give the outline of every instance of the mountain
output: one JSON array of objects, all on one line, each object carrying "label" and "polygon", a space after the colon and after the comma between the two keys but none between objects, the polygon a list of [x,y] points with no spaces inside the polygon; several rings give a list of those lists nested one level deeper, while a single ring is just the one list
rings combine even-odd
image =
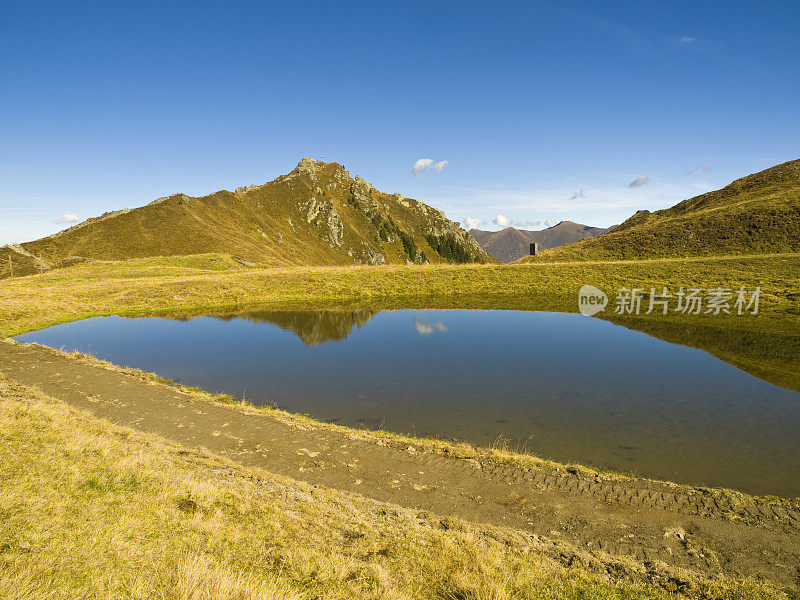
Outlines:
[{"label": "mountain", "polygon": [[342,310],[300,311],[250,311],[226,315],[211,315],[226,320],[241,318],[257,323],[271,323],[298,336],[306,346],[312,346],[333,341],[340,341],[346,338],[354,328],[361,328],[377,314],[376,310],[361,309],[349,311]]},{"label": "mountain", "polygon": [[470,233],[487,253],[504,263],[509,263],[529,255],[530,243],[538,243],[540,250],[548,249],[571,243],[582,239],[599,236],[605,233],[612,228],[607,229],[583,225],[569,221],[562,221],[555,226],[539,231],[520,230],[512,227],[508,227],[498,232],[471,229]]},{"label": "mountain", "polygon": [[342,165],[304,158],[291,172],[265,184],[238,188],[233,192],[224,190],[202,197],[174,194],[138,208],[107,213],[50,236],[34,241],[0,248],[0,277],[9,275],[9,256],[15,276],[68,265],[81,260],[122,260],[133,258],[217,253],[231,255],[242,264],[275,266],[407,263],[483,262],[492,261],[469,234],[440,211],[415,200],[380,192],[358,176],[352,178]]},{"label": "mountain", "polygon": [[594,260],[794,252],[800,252],[800,160],[793,160],[736,180],[722,189],[706,193],[683,201],[670,208],[653,212],[642,210],[602,237],[588,239],[547,251],[539,257],[523,260]]}]

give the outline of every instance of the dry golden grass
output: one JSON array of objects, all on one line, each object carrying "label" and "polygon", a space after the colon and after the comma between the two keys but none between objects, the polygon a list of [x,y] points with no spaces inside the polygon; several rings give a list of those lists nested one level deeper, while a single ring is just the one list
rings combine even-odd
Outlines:
[{"label": "dry golden grass", "polygon": [[[178,598],[182,599],[329,598],[666,598],[661,591],[632,584],[618,585],[584,570],[562,568],[513,533],[451,521],[444,530],[438,520],[348,494],[317,488],[259,471],[90,418],[57,401],[0,380],[0,598]],[[0,281],[0,337],[65,321],[103,314],[157,314],[259,305],[308,307],[328,303],[367,303],[379,308],[406,305],[437,307],[464,306],[574,310],[576,290],[583,282],[615,290],[623,285],[762,286],[766,308],[793,320],[796,299],[788,293],[800,283],[800,255],[518,266],[355,267],[246,269],[221,255],[198,256],[87,263],[35,276]],[[770,590],[749,583],[697,583],[690,595],[733,598],[773,597]],[[516,454],[499,449],[484,451],[495,460],[514,460]]]},{"label": "dry golden grass", "polygon": [[[0,377],[0,598],[11,599],[145,598],[195,600],[235,600],[313,598],[451,598],[470,599],[555,598],[667,598],[667,594],[640,584],[616,584],[600,576],[562,567],[541,554],[519,534],[448,520],[445,527],[438,519],[341,492],[311,486],[254,469],[246,469],[224,459],[104,422],[72,409],[58,401]],[[775,598],[775,592],[754,583],[718,581],[690,586],[690,595],[731,598]]]},{"label": "dry golden grass", "polygon": [[797,299],[789,293],[800,286],[800,254],[690,259],[509,265],[465,265],[357,267],[309,267],[249,269],[233,265],[229,257],[214,255],[151,258],[114,262],[93,262],[32,276],[0,280],[0,336],[5,337],[67,321],[107,314],[144,315],[252,306],[303,307],[334,303],[357,303],[382,308],[395,306],[517,308],[575,311],[577,291],[585,282],[610,291],[624,286],[645,288],[666,286],[729,287],[763,288],[763,311],[797,309]]}]

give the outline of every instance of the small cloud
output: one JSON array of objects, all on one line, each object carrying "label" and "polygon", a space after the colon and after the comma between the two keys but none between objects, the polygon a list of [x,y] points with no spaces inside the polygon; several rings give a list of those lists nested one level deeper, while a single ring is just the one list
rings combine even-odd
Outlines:
[{"label": "small cloud", "polygon": [[650,180],[646,174],[640,174],[632,181],[628,185],[629,188],[638,188],[643,186],[647,184]]},{"label": "small cloud", "polygon": [[433,159],[426,158],[422,159],[419,159],[413,164],[412,171],[414,175],[418,175],[425,170],[429,169],[434,163]]},{"label": "small cloud", "polygon": [[467,216],[462,222],[466,230],[468,230],[477,228],[486,223],[483,220],[475,217]]},{"label": "small cloud", "polygon": [[70,213],[66,213],[54,220],[54,223],[59,224],[70,224],[77,223],[80,219],[76,214]]},{"label": "small cloud", "polygon": [[517,221],[514,225],[517,227],[538,227],[541,225],[541,221],[525,220],[520,220],[522,221]]},{"label": "small cloud", "polygon": [[416,331],[421,335],[429,335],[436,331],[444,332],[448,330],[447,326],[440,321],[433,323],[428,323],[416,316],[413,321]]},{"label": "small cloud", "polygon": [[548,219],[546,220],[545,221],[545,226],[548,228],[552,227],[558,224],[558,221],[557,221],[553,219]]},{"label": "small cloud", "polygon": [[570,200],[581,200],[586,198],[585,194],[583,189],[582,189],[577,192],[576,192],[571,196]]},{"label": "small cloud", "polygon": [[430,324],[423,321],[416,316],[413,321],[416,331],[421,335],[429,335],[433,333],[433,328]]},{"label": "small cloud", "polygon": [[692,43],[696,41],[696,37],[686,36],[682,36],[679,40],[683,43]]},{"label": "small cloud", "polygon": [[500,214],[498,214],[492,221],[492,223],[496,225],[501,227],[505,227],[509,226],[510,222],[510,220],[504,216]]},{"label": "small cloud", "polygon": [[437,162],[429,158],[417,159],[412,168],[412,173],[416,176],[420,175],[424,171],[432,169],[440,172],[449,164],[448,161],[444,160]]},{"label": "small cloud", "polygon": [[699,165],[693,170],[688,173],[687,176],[690,176],[703,172],[707,173],[712,171],[711,167],[705,164],[700,164],[702,165]]}]

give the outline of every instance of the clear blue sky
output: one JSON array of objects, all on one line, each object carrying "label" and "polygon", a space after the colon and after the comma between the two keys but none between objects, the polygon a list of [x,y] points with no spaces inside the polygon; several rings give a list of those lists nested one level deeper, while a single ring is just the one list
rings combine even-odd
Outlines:
[{"label": "clear blue sky", "polygon": [[[800,157],[800,6],[795,2],[754,3],[716,2],[537,3],[498,0],[478,2],[50,2],[0,0],[0,243],[25,241],[65,228],[63,221],[88,218],[109,210],[138,206],[175,191],[196,195],[267,181],[292,169],[303,155],[337,161],[383,190],[414,197],[444,209],[450,218],[491,221],[501,214],[511,223],[569,219],[600,226],[620,222],[639,208],[658,209],[780,162]],[[424,157],[447,165],[412,174],[414,162]]]}]

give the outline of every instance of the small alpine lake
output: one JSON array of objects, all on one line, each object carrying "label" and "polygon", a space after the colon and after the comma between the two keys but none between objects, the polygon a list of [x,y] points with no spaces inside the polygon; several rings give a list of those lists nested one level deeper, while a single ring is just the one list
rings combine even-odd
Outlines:
[{"label": "small alpine lake", "polygon": [[573,462],[679,482],[732,488],[759,494],[800,495],[800,393],[763,381],[701,350],[671,343],[604,320],[574,314],[529,311],[448,309],[438,310],[261,311],[223,317],[204,316],[188,319],[96,317],[17,336],[16,340],[86,353],[115,364],[135,367],[186,384],[354,427],[383,428],[395,432],[465,441],[479,445],[501,444],[562,462]]}]

